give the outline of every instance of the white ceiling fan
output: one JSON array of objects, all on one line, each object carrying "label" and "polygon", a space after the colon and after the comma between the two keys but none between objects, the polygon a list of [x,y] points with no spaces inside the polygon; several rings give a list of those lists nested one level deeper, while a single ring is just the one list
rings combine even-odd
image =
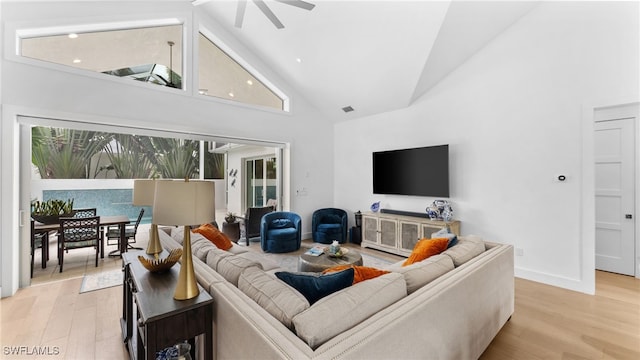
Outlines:
[{"label": "white ceiling fan", "polygon": [[[263,0],[238,0],[238,4],[236,13],[235,24],[236,27],[241,28],[242,26],[247,3],[249,1],[253,2],[269,20],[273,23],[276,28],[280,29],[284,28],[284,26]],[[273,0],[309,11],[313,9],[316,5],[300,0]],[[195,6],[212,1],[213,0],[195,0],[191,2]]]}]

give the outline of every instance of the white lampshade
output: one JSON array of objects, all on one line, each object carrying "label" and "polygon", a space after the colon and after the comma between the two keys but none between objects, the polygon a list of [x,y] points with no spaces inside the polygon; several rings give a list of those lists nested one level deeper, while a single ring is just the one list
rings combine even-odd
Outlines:
[{"label": "white lampshade", "polygon": [[215,188],[213,181],[179,181],[158,181],[155,186],[155,196],[153,204],[153,223],[160,225],[197,225],[212,222],[215,218]]},{"label": "white lampshade", "polygon": [[151,179],[134,179],[133,200],[133,206],[152,206],[154,202],[155,189],[155,185],[156,181]]}]

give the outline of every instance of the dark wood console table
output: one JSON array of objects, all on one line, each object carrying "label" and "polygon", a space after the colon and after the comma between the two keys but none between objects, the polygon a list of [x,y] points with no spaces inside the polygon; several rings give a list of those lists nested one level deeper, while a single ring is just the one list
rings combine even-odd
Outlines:
[{"label": "dark wood console table", "polygon": [[[155,359],[157,351],[187,340],[191,345],[192,358],[195,359],[195,337],[200,335],[204,345],[204,356],[206,360],[213,359],[212,338],[213,334],[212,323],[213,300],[210,295],[200,287],[200,295],[192,299],[182,301],[174,300],[173,296],[178,277],[180,266],[179,262],[168,271],[163,273],[152,273],[145,269],[137,258],[138,255],[149,256],[142,251],[122,253],[124,277],[123,292],[123,312],[121,320],[122,337],[131,359]],[[166,250],[161,256],[167,256]]]}]

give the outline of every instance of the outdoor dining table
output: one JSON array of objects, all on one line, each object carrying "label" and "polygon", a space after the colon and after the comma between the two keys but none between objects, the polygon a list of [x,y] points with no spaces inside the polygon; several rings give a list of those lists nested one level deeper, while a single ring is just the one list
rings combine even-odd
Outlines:
[{"label": "outdoor dining table", "polygon": [[[115,215],[113,216],[100,216],[100,226],[116,225],[119,227],[120,235],[118,243],[118,249],[109,254],[111,256],[121,256],[122,253],[127,252],[127,243],[125,233],[126,225],[131,223],[130,219],[124,215]],[[37,222],[34,225],[34,231],[37,233],[43,233],[58,230],[60,225],[58,223],[50,224],[44,224]],[[101,258],[104,258],[104,242],[102,242],[100,251],[101,255]],[[42,246],[49,246],[46,244]]]}]

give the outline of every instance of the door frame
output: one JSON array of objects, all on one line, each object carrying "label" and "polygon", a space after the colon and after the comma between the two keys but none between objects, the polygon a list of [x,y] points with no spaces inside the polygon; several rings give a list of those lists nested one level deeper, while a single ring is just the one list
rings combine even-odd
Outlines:
[{"label": "door frame", "polygon": [[[637,155],[637,144],[636,127],[638,122],[637,111],[633,106],[622,105],[618,107],[596,109],[594,112],[594,138],[596,133],[596,129],[613,129],[609,126],[613,126],[617,129],[617,125],[606,125],[614,122],[622,127],[621,121],[625,122],[625,137],[631,137],[632,144],[631,154],[632,158],[630,172],[625,172],[626,176],[632,177],[633,181],[631,184],[631,193],[629,197],[620,198],[624,203],[625,208],[620,214],[621,217],[630,212],[635,218],[636,210],[637,188],[636,179],[638,174]],[[624,275],[640,276],[640,272],[637,265],[639,262],[638,256],[637,229],[634,218],[629,225],[629,219],[619,218],[621,235],[623,230],[621,229],[631,227],[633,250],[631,257],[632,263],[630,268],[626,268],[629,264],[625,261],[625,269],[622,269],[619,265],[615,265],[607,258],[600,259],[600,266],[607,271],[619,272]],[[596,268],[598,271],[598,254],[596,250]],[[624,239],[625,249],[629,244]],[[624,259],[627,259],[628,254],[622,255]],[[594,145],[594,155],[598,149]],[[596,248],[598,246],[596,233]],[[633,205],[629,204],[629,200],[633,202]],[[613,196],[600,194],[600,196]],[[628,124],[631,128],[626,128]],[[628,184],[625,180],[624,184]]]},{"label": "door frame", "polygon": [[[635,158],[634,161],[634,173],[635,177],[634,190],[634,221],[633,221],[635,241],[634,274],[636,278],[640,279],[640,236],[637,235],[640,228],[640,222],[638,216],[640,213],[640,150],[640,144],[637,143],[640,139],[640,102],[636,101],[623,101],[616,103],[610,103],[606,105],[596,106],[590,107],[589,111],[590,115],[590,129],[591,133],[589,137],[591,142],[590,145],[582,148],[590,148],[591,152],[591,174],[594,179],[595,175],[595,160],[594,156],[595,146],[594,142],[595,130],[595,123],[606,119],[625,118],[634,118],[634,131],[633,129]],[[593,208],[593,213],[595,219],[595,184],[592,183],[591,193]],[[593,227],[593,251],[594,257],[593,268],[595,271],[595,220],[591,224]]]}]

